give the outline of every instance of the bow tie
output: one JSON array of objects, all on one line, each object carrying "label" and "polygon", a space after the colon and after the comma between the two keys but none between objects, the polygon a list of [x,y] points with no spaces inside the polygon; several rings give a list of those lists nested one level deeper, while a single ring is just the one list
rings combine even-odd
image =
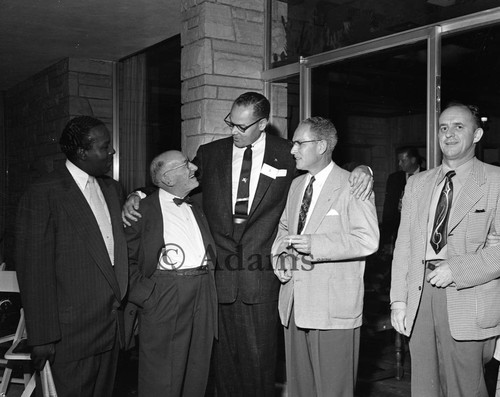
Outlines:
[{"label": "bow tie", "polygon": [[179,206],[184,203],[189,204],[193,203],[191,197],[187,196],[183,198],[179,198],[177,197],[173,198],[173,202],[178,206]]}]

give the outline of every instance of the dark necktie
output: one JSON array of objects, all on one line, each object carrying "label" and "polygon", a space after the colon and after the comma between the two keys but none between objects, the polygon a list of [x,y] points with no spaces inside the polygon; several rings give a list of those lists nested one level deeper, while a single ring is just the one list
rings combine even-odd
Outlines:
[{"label": "dark necktie", "polygon": [[315,176],[312,176],[309,183],[306,188],[303,198],[302,203],[300,208],[298,225],[297,230],[297,234],[301,233],[304,227],[307,216],[308,211],[310,206],[313,193],[313,184],[315,180]]},{"label": "dark necktie", "polygon": [[244,153],[241,170],[239,181],[236,201],[235,206],[235,219],[236,223],[241,223],[245,221],[248,215],[249,194],[250,180],[252,164],[252,146],[248,145]]},{"label": "dark necktie", "polygon": [[189,204],[193,203],[192,202],[192,199],[188,196],[187,196],[183,198],[174,197],[173,200],[173,202],[178,206],[179,206],[184,203]]},{"label": "dark necktie", "polygon": [[439,199],[436,209],[432,233],[430,242],[436,254],[440,252],[447,242],[447,227],[453,196],[453,183],[451,179],[457,173],[454,171],[448,171],[445,177],[446,179],[442,190]]}]

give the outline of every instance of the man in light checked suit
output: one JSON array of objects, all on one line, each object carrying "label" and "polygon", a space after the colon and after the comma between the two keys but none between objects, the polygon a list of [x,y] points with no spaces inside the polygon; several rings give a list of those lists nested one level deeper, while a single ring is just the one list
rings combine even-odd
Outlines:
[{"label": "man in light checked suit", "polygon": [[[443,165],[414,176],[408,181],[403,200],[402,215],[392,264],[391,307],[391,322],[397,331],[410,337],[410,350],[412,362],[412,397],[457,396],[488,396],[482,368],[492,357],[496,338],[500,333],[500,245],[484,247],[488,234],[500,230],[500,212],[497,208],[500,200],[500,168],[486,164],[475,158],[475,148],[483,134],[478,108],[454,102],[440,114],[438,137],[443,156]],[[439,197],[447,179],[445,175],[449,171],[456,171],[451,178],[453,192],[449,215],[443,224],[448,226],[442,234],[444,247],[436,248],[431,242]]]}]

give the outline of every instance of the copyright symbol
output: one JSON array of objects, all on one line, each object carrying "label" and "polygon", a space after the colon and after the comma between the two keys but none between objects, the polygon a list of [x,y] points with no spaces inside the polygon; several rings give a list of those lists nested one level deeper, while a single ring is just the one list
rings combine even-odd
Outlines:
[{"label": "copyright symbol", "polygon": [[174,270],[179,269],[183,265],[185,258],[185,254],[183,250],[179,245],[172,243],[168,243],[162,247],[159,260],[159,264],[162,269],[167,270]]}]

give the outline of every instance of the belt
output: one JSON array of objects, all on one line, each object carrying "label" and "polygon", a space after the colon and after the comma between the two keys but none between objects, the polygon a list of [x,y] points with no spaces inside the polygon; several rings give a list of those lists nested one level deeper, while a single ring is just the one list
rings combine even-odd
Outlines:
[{"label": "belt", "polygon": [[425,267],[430,270],[432,271],[433,270],[437,267],[438,267],[439,263],[443,261],[442,259],[435,259],[433,260],[425,260]]},{"label": "belt", "polygon": [[183,269],[174,269],[170,270],[164,269],[158,269],[159,271],[164,272],[167,274],[175,276],[193,276],[205,274],[208,274],[208,267],[209,266],[205,265],[204,266],[200,266],[195,268]]}]

